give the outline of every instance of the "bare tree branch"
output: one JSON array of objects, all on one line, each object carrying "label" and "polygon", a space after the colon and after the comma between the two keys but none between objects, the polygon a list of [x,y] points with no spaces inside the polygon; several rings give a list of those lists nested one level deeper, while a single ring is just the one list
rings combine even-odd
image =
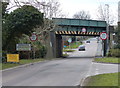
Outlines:
[{"label": "bare tree branch", "polygon": [[107,21],[109,23],[107,24],[112,24],[114,22],[114,18],[113,14],[109,11],[109,5],[105,4],[107,5],[102,6],[101,4],[98,8],[98,11],[97,16],[99,20]]},{"label": "bare tree branch", "polygon": [[91,17],[89,13],[90,12],[80,11],[76,13],[73,15],[73,18],[78,19],[90,19]]}]

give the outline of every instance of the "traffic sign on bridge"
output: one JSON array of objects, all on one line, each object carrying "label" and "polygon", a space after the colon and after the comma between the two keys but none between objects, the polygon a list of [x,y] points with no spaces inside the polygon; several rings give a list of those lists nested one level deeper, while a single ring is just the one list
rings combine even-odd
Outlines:
[{"label": "traffic sign on bridge", "polygon": [[86,32],[86,28],[82,28],[82,32]]}]

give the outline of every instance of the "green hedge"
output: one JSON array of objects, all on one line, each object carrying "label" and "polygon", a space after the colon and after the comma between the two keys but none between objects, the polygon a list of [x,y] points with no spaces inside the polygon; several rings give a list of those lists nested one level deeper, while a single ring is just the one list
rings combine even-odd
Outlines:
[{"label": "green hedge", "polygon": [[116,57],[120,57],[120,49],[110,49],[110,52],[109,50],[108,56]]},{"label": "green hedge", "polygon": [[[41,46],[37,48],[39,49],[35,51],[35,58],[44,58],[47,52],[47,51],[46,47],[41,45]],[[19,51],[21,52],[17,52],[13,53],[15,54],[19,53],[20,55],[20,59],[28,59],[33,58],[34,58],[33,53],[33,51],[29,52],[27,51],[23,52],[25,51]],[[7,54],[9,54],[5,51],[2,51],[2,62],[7,62]],[[29,58],[29,54],[30,54],[30,58]],[[11,54],[12,54],[12,53],[11,52]]]},{"label": "green hedge", "polygon": [[7,55],[6,57],[7,53],[6,51],[2,51],[2,62],[7,62]]},{"label": "green hedge", "polygon": [[36,51],[35,54],[36,54],[35,57],[38,58],[44,58],[47,52],[47,50],[45,46],[42,46],[38,48],[40,49]]}]

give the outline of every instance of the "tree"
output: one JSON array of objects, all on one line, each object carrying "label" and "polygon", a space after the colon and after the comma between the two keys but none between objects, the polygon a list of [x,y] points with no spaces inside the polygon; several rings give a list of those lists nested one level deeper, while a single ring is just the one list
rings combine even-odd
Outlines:
[{"label": "tree", "polygon": [[2,2],[2,14],[3,18],[2,16],[3,19],[7,13],[6,14],[6,9],[9,3],[5,2]]},{"label": "tree", "polygon": [[97,15],[98,19],[103,21],[107,21],[108,24],[112,24],[114,21],[114,17],[112,13],[111,14],[112,10],[110,13],[109,9],[109,5],[107,4],[103,5],[101,5],[98,7],[98,11]]},{"label": "tree", "polygon": [[16,5],[15,5],[12,7],[17,6],[19,7],[23,5],[21,4],[27,5],[31,5],[38,9],[40,11],[44,13],[44,17],[47,18],[51,19],[53,17],[65,17],[65,16],[62,12],[60,8],[60,3],[56,0],[42,0],[44,1],[36,0],[27,0],[27,2],[25,1],[21,1],[21,2],[17,0],[14,0]]},{"label": "tree", "polygon": [[[19,42],[19,40],[22,36],[23,34],[30,35],[32,35],[30,34],[34,31],[34,27],[35,28],[42,25],[43,23],[43,14],[36,9],[35,7],[27,5],[25,5],[20,8],[18,8],[12,12],[8,15],[5,21],[5,26],[4,26],[5,28],[4,29],[7,33],[7,37],[3,44],[3,49],[6,50],[11,51],[13,50],[14,52],[15,48],[15,44]],[[12,46],[14,47],[11,47]]]},{"label": "tree", "polygon": [[35,29],[36,33],[40,35],[43,35],[43,39],[46,40],[48,33],[46,33],[52,30],[55,29],[56,25],[52,22],[52,18],[55,17],[61,17],[59,18],[65,17],[64,13],[63,15],[61,10],[60,7],[60,3],[56,0],[42,0],[44,1],[36,0],[28,0],[28,2],[24,1],[21,2],[17,0],[13,0],[15,1],[15,5],[12,7],[17,6],[19,7],[23,5],[21,4],[26,5],[31,5],[38,9],[40,11],[44,13],[44,22],[42,27],[40,26]]},{"label": "tree", "polygon": [[91,17],[89,13],[89,12],[84,11],[80,11],[76,13],[73,15],[73,18],[78,19],[85,19],[89,20]]},{"label": "tree", "polygon": [[10,3],[5,2],[1,2],[2,4],[2,34],[3,38],[2,36],[2,41],[3,45],[2,43],[3,46],[5,42],[7,37],[7,31],[5,29],[5,20],[8,15],[8,13],[6,11],[7,5]]},{"label": "tree", "polygon": [[114,36],[116,36],[115,41],[115,42],[118,44],[114,47],[120,49],[120,23],[118,21],[118,26],[115,32],[116,35]]}]

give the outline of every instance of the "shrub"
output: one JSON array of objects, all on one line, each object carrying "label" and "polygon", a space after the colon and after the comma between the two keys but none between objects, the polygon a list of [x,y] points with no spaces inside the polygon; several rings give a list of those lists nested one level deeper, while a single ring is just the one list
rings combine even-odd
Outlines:
[{"label": "shrub", "polygon": [[110,49],[110,52],[109,50],[108,56],[116,57],[120,57],[120,49]]},{"label": "shrub", "polygon": [[7,52],[6,51],[2,51],[2,60],[3,64],[5,62],[7,62]]},{"label": "shrub", "polygon": [[34,53],[36,54],[35,57],[38,58],[44,58],[47,52],[47,50],[45,46],[41,46],[40,45],[39,50],[38,50]]},{"label": "shrub", "polygon": [[[20,59],[30,59],[29,55],[30,53],[30,51],[19,51],[19,53],[18,53],[20,57]],[[16,53],[17,55],[17,52]]]},{"label": "shrub", "polygon": [[114,46],[114,49],[120,49],[120,44],[118,44]]}]

